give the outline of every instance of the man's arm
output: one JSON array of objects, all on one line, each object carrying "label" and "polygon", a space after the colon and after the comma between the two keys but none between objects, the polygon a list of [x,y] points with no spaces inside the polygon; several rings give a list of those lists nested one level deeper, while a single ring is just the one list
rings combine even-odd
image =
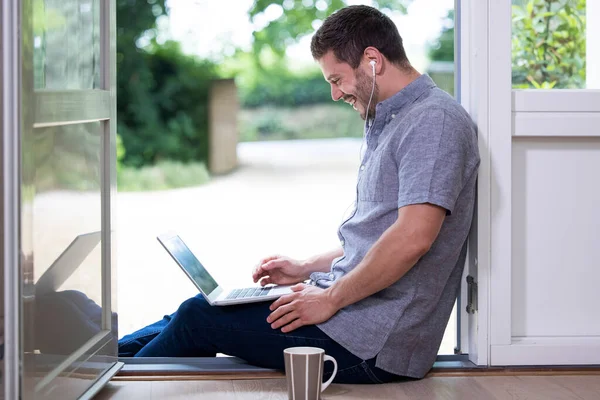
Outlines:
[{"label": "man's arm", "polygon": [[446,209],[430,204],[418,204],[403,207],[399,209],[397,221],[385,231],[368,252],[361,263],[349,273],[337,281],[329,288],[325,290],[300,284],[293,287],[295,293],[281,297],[270,306],[272,312],[267,320],[274,330],[281,327],[283,332],[289,332],[302,326],[321,323],[329,319],[340,309],[369,296],[389,286],[398,280],[412,268],[423,255],[427,253],[439,233],[446,214]]},{"label": "man's arm", "polygon": [[313,257],[303,261],[300,261],[278,255],[265,258],[256,266],[253,272],[253,279],[255,283],[260,281],[261,285],[272,284],[286,285],[301,282],[309,278],[312,272],[326,272],[330,271],[331,263],[334,258],[342,256],[343,252],[342,247]]},{"label": "man's arm", "polygon": [[406,274],[431,247],[438,235],[446,214],[446,209],[430,204],[408,205],[399,209],[397,221],[384,232],[367,253],[361,263],[349,273],[341,278],[325,291],[330,301],[339,309],[356,302],[390,286]]},{"label": "man's arm", "polygon": [[337,248],[337,249],[324,253],[318,255],[305,260],[303,262],[305,270],[309,275],[314,272],[329,272],[331,269],[331,264],[334,259],[343,256],[344,252],[342,247]]}]

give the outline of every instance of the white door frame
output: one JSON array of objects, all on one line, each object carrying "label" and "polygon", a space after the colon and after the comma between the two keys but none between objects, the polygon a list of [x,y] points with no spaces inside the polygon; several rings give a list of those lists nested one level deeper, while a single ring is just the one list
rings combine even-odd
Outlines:
[{"label": "white door frame", "polygon": [[[478,138],[481,161],[478,177],[477,208],[471,237],[467,269],[476,279],[478,287],[477,312],[469,316],[469,359],[477,365],[490,365],[490,344],[497,336],[494,323],[498,314],[506,310],[495,308],[499,303],[490,297],[492,280],[501,279],[496,285],[507,286],[510,291],[510,276],[498,277],[492,267],[496,262],[492,249],[499,245],[497,236],[493,235],[492,229],[503,229],[502,225],[494,223],[499,210],[507,208],[510,213],[510,193],[502,193],[501,202],[496,201],[498,183],[507,177],[491,173],[497,169],[507,170],[501,166],[510,165],[510,135],[505,135],[511,129],[511,33],[511,2],[461,0],[460,22],[461,70],[461,102],[478,126]],[[491,149],[508,146],[508,153],[496,152]]]},{"label": "white door frame", "polygon": [[471,249],[468,260],[468,269],[476,275],[478,284],[478,311],[469,317],[469,359],[479,365],[544,365],[597,363],[600,352],[600,337],[580,337],[520,338],[512,336],[512,227],[512,198],[513,137],[522,136],[598,137],[600,120],[600,90],[512,90],[512,7],[510,1],[485,0],[481,1],[460,0],[461,53],[460,62],[462,103],[477,124],[481,164],[479,172],[477,209],[470,243]]}]

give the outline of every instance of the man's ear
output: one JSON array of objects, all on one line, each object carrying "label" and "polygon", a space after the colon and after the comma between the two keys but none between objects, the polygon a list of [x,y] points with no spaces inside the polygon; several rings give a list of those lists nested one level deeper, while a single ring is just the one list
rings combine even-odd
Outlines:
[{"label": "man's ear", "polygon": [[373,74],[379,74],[383,66],[383,57],[381,53],[374,47],[370,46],[365,49],[363,55],[363,60],[368,66],[369,71]]}]

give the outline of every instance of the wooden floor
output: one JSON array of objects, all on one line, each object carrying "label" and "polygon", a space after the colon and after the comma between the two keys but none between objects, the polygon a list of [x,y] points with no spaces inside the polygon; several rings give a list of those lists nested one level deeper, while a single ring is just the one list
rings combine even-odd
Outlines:
[{"label": "wooden floor", "polygon": [[[323,394],[322,399],[367,400],[375,399],[474,400],[558,400],[569,399],[600,400],[600,375],[570,375],[566,376],[501,376],[451,377],[431,377],[418,381],[379,385],[331,385]],[[208,399],[212,400],[229,399],[249,399],[266,400],[287,399],[286,383],[284,379],[259,379],[255,380],[240,380],[200,381],[196,380],[176,381],[118,381],[109,383],[95,398],[103,400],[112,399],[134,400],[141,399]]]}]

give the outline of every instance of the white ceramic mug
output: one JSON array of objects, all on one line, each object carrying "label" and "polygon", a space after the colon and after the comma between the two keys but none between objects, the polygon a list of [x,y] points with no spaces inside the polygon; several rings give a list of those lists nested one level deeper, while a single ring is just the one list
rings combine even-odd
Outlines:
[{"label": "white ceramic mug", "polygon": [[[326,355],[324,349],[313,347],[292,347],[284,350],[284,358],[289,400],[316,400],[320,399],[320,395],[332,382],[337,372],[337,362],[333,357]],[[325,361],[331,361],[334,365],[334,371],[328,382],[322,383],[324,365]]]}]

